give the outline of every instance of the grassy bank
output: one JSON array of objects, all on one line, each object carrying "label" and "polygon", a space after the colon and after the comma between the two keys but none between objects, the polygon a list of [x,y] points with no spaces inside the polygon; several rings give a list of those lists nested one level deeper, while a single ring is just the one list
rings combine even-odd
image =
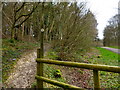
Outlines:
[{"label": "grassy bank", "polygon": [[2,42],[2,81],[4,82],[8,77],[10,73],[14,67],[14,66],[18,60],[24,52],[27,52],[34,49],[34,48],[38,47],[38,43],[33,43],[20,41],[8,39],[3,39]]},{"label": "grassy bank", "polygon": [[[100,80],[101,78],[101,84],[102,82],[101,86],[103,87],[116,88],[120,88],[120,82],[118,82],[119,74],[116,73],[106,72],[101,71],[100,73],[101,77]],[[118,64],[119,60],[118,62],[119,58],[117,57],[120,57],[120,55],[111,51],[101,48],[98,47],[97,49],[100,51],[101,57],[99,61],[99,63],[109,65],[118,66]]]},{"label": "grassy bank", "polygon": [[[88,57],[83,59],[87,59],[90,63],[98,64],[109,65],[114,66],[118,66],[118,61],[119,59],[118,58],[120,55],[117,54],[111,51],[107,50],[103,48],[97,47],[94,53],[94,54],[87,56]],[[101,87],[104,88],[119,88],[120,86],[119,81],[118,83],[119,74],[115,73],[109,72],[100,71],[100,79]]]},{"label": "grassy bank", "polygon": [[97,61],[101,64],[104,64],[109,65],[118,66],[118,59],[119,61],[118,57],[120,57],[120,55],[111,51],[107,50],[103,48],[97,47],[98,51],[99,49],[100,55],[100,59]]},{"label": "grassy bank", "polygon": [[120,49],[120,47],[118,46],[108,46],[111,48]]}]

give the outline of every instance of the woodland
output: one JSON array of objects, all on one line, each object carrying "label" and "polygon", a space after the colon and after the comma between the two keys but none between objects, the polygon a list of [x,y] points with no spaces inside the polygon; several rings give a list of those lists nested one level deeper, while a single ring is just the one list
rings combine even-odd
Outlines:
[{"label": "woodland", "polygon": [[[13,85],[13,86],[8,84],[7,80],[9,80],[9,77],[15,68],[15,66],[24,53],[28,52],[30,53],[40,47],[41,40],[40,38],[42,33],[41,30],[45,30],[44,31],[43,39],[44,43],[45,58],[49,58],[54,60],[63,61],[67,61],[84,63],[101,64],[116,66],[118,66],[118,61],[120,60],[117,60],[119,55],[110,51],[104,50],[106,49],[100,48],[103,46],[115,48],[120,48],[120,43],[118,39],[120,38],[119,21],[118,22],[119,15],[112,16],[108,23],[108,24],[105,28],[104,32],[104,36],[103,40],[99,39],[97,26],[98,24],[95,15],[87,7],[85,2],[78,2],[80,3],[74,2],[2,2],[2,58],[2,78],[4,78],[0,81],[3,82],[5,86],[4,87],[14,88],[15,87],[16,89],[17,85]],[[74,84],[84,88],[91,88],[93,84],[92,80],[91,82],[92,73],[86,70],[81,69],[77,71],[76,69],[70,68],[61,67],[53,66],[45,66],[45,76],[56,79],[53,74],[56,70],[63,74],[60,75],[60,80],[58,77],[57,80],[60,81],[67,82],[74,85]],[[118,74],[109,73],[105,72],[101,72],[101,83],[102,82],[101,86],[103,87],[107,87],[111,88],[120,87],[120,85],[118,81],[117,83]],[[30,83],[29,87],[36,86],[35,82],[33,79],[32,84]],[[79,80],[83,83],[82,84],[74,83],[75,80]],[[45,85],[49,87],[46,88],[52,87],[51,85]],[[68,69],[72,70],[70,71],[72,72],[67,72]],[[73,76],[69,78],[69,74]],[[65,81],[64,77],[67,77],[66,81]],[[79,77],[83,77],[83,79],[79,79]],[[35,70],[33,76],[35,76]],[[106,76],[107,77],[103,77],[102,75]],[[71,80],[73,81],[69,81],[69,79]],[[32,66],[31,69],[33,69]],[[79,76],[74,76],[77,75]],[[77,78],[72,78],[75,77]],[[110,84],[112,83],[113,85]]]}]

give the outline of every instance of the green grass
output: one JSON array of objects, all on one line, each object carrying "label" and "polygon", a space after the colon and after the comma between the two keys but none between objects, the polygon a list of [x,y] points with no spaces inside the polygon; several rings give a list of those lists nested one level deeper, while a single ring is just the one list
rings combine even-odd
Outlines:
[{"label": "green grass", "polygon": [[[118,66],[118,62],[119,58],[118,58],[120,55],[117,54],[111,51],[107,50],[103,48],[97,47],[96,49],[99,51],[95,53],[98,53],[95,55],[93,55],[89,57],[87,57],[87,61],[88,59],[90,63],[97,64],[101,64],[114,66]],[[120,88],[120,83],[118,82],[119,74],[110,72],[100,71],[100,83],[102,88]]]},{"label": "green grass", "polygon": [[97,47],[98,51],[99,50],[101,57],[97,59],[99,60],[97,62],[101,64],[109,65],[118,66],[119,58],[117,57],[120,57],[120,55],[111,51],[107,50],[103,48]]},{"label": "green grass", "polygon": [[[120,88],[120,83],[118,82],[119,74],[117,73],[112,73],[108,72],[100,71],[100,73],[101,79],[100,77],[101,81],[101,87],[117,88]],[[96,48],[100,51],[101,57],[99,60],[99,63],[102,64],[110,65],[114,66],[118,66],[118,62],[120,62],[118,57],[120,57],[120,55],[111,51],[107,50],[103,48],[98,47]]]},{"label": "green grass", "polygon": [[120,46],[109,46],[107,47],[113,48],[120,49]]},{"label": "green grass", "polygon": [[2,80],[3,82],[7,80],[8,77],[10,72],[11,72],[14,67],[14,66],[23,53],[33,49],[34,48],[38,47],[38,44],[37,43],[33,43],[20,41],[8,39],[3,39],[2,42],[2,73],[3,71],[2,76]]}]

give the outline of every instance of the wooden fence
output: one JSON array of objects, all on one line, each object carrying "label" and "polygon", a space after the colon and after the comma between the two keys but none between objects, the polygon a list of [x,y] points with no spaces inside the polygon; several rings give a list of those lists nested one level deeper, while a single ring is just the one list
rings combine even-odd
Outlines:
[{"label": "wooden fence", "polygon": [[100,90],[100,84],[99,75],[99,71],[104,71],[109,72],[120,73],[120,67],[116,66],[101,65],[97,64],[92,64],[82,63],[72,62],[64,61],[52,60],[44,59],[43,56],[43,33],[42,31],[41,38],[41,48],[37,50],[37,60],[36,58],[37,66],[37,73],[36,77],[37,81],[37,88],[39,88],[43,89],[43,82],[46,82],[51,84],[56,85],[60,87],[67,88],[67,89],[70,88],[70,89],[73,88],[71,89],[83,90],[82,88],[71,85],[64,83],[49,79],[43,76],[43,63],[50,64],[65,66],[80,68],[88,69],[93,70],[93,74],[94,88],[96,90]]}]

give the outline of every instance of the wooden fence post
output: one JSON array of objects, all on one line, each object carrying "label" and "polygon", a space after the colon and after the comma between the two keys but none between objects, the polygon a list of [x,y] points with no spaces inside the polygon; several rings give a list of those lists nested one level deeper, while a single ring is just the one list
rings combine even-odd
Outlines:
[{"label": "wooden fence post", "polygon": [[44,29],[41,29],[41,44],[40,42],[41,48],[41,58],[45,57],[44,56],[44,48],[43,44],[44,36]]},{"label": "wooden fence post", "polygon": [[[37,74],[38,76],[42,76],[43,75],[42,72],[43,74],[43,70],[42,63],[38,62],[37,62]],[[43,88],[43,82],[42,81],[37,79],[37,88]],[[40,58],[41,54],[41,49],[37,49],[37,58]]]},{"label": "wooden fence post", "polygon": [[97,70],[93,70],[93,74],[94,86],[94,90],[100,90],[100,84],[99,75],[99,71]]},{"label": "wooden fence post", "polygon": [[[41,35],[40,40],[41,38],[41,44],[40,42],[41,48],[39,49],[37,49],[37,58],[43,58],[44,56],[44,52],[43,39],[44,29],[41,29]],[[39,76],[43,76],[43,63],[37,62],[37,75]],[[37,78],[37,88],[40,88],[40,90],[44,89],[43,88],[43,81],[42,80],[38,80]]]}]

